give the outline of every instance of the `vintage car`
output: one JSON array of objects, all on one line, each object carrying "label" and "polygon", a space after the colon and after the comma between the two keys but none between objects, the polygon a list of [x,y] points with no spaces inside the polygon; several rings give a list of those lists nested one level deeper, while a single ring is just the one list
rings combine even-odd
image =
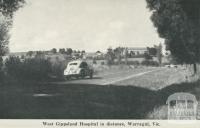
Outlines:
[{"label": "vintage car", "polygon": [[64,71],[64,75],[66,79],[71,79],[69,78],[73,77],[80,78],[78,77],[85,78],[86,76],[90,76],[88,77],[93,78],[93,72],[94,72],[92,67],[85,61],[81,60],[77,60],[69,62],[65,70]]},{"label": "vintage car", "polygon": [[172,64],[168,64],[170,65],[165,65],[165,67],[172,68],[177,68],[179,66]]}]

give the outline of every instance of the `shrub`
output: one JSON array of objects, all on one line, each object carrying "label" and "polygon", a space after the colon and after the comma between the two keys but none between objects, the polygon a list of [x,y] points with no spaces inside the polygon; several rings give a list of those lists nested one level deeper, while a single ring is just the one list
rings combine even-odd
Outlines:
[{"label": "shrub", "polygon": [[159,63],[156,61],[148,60],[144,60],[140,63],[143,65],[148,66],[159,66]]},{"label": "shrub", "polygon": [[14,77],[21,80],[34,80],[38,81],[47,80],[49,77],[50,72],[51,74],[51,65],[49,61],[41,58],[25,59],[22,63],[18,57],[10,57],[10,58],[6,60],[5,65],[7,74],[10,76]]},{"label": "shrub", "polygon": [[147,53],[144,54],[144,59],[147,60],[152,60],[152,56]]},{"label": "shrub", "polygon": [[102,60],[101,65],[104,65],[106,63],[103,61]]},{"label": "shrub", "polygon": [[139,65],[140,64],[139,61],[128,61],[127,64],[130,65]]},{"label": "shrub", "polygon": [[96,59],[93,59],[93,64],[97,64]]},{"label": "shrub", "polygon": [[57,62],[51,65],[52,74],[51,72],[51,76],[52,75],[58,79],[63,79],[64,75],[63,77],[63,72],[66,67],[64,63],[62,62]]},{"label": "shrub", "polygon": [[4,58],[0,57],[0,83],[3,79],[4,74],[3,69],[3,59]]},{"label": "shrub", "polygon": [[5,66],[7,74],[14,77],[20,77],[22,75],[21,70],[22,72],[22,67],[23,67],[21,62],[19,61],[21,60],[17,57],[11,56],[13,57],[11,57],[7,59],[6,58]]}]

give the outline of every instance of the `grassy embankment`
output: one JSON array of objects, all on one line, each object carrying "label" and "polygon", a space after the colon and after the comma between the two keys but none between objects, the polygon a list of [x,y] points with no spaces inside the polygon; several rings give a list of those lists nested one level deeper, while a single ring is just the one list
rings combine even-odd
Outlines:
[{"label": "grassy embankment", "polygon": [[[139,83],[139,79],[133,79],[134,82],[128,86],[121,86],[111,85],[107,86],[97,85],[75,84],[57,85],[53,84],[31,83],[23,82],[25,83],[15,83],[11,82],[1,85],[1,90],[0,95],[2,103],[0,107],[0,118],[15,118],[44,119],[104,119],[150,119],[148,118],[165,119],[166,117],[166,111],[165,107],[166,101],[168,96],[176,92],[188,92],[196,95],[197,99],[200,100],[200,81],[195,82],[174,84],[170,83],[170,81],[184,80],[184,76],[180,77],[181,71],[179,75],[173,70],[167,68],[165,72],[154,72],[154,74],[145,74]],[[171,85],[167,85],[167,79]],[[178,79],[174,79],[176,75]]]}]

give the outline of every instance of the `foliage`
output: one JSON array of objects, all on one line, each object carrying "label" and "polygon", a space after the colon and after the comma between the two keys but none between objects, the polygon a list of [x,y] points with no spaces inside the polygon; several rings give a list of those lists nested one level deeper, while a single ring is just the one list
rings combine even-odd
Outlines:
[{"label": "foliage", "polygon": [[151,60],[152,58],[152,56],[147,53],[144,54],[144,59],[147,60]]},{"label": "foliage", "polygon": [[3,66],[3,59],[4,58],[0,57],[0,72],[2,70]]},{"label": "foliage", "polygon": [[6,53],[8,52],[9,35],[8,32],[9,34],[9,29],[12,23],[12,21],[13,13],[19,9],[21,7],[22,7],[25,2],[24,0],[1,0],[0,3],[0,13],[1,11],[0,16],[0,56],[2,56]]},{"label": "foliage", "polygon": [[106,63],[103,61],[102,60],[101,65],[104,65]]},{"label": "foliage", "polygon": [[140,65],[139,61],[128,61],[127,64],[130,65]]},{"label": "foliage", "polygon": [[56,52],[57,54],[57,50],[58,49],[55,48],[51,49],[51,52],[55,54]]},{"label": "foliage", "polygon": [[51,75],[53,76],[58,80],[64,79],[63,78],[63,72],[66,67],[62,62],[58,61],[55,63],[51,64]]},{"label": "foliage", "polygon": [[107,63],[108,65],[112,65],[114,63],[115,55],[112,49],[113,48],[108,48],[107,51],[106,57]]},{"label": "foliage", "polygon": [[156,27],[160,37],[164,38],[167,46],[167,48],[176,59],[179,63],[184,63],[193,64],[199,62],[200,62],[200,38],[199,34],[200,30],[199,28],[200,24],[199,25],[200,13],[200,5],[199,7],[200,1],[198,0],[146,0],[148,8],[153,12],[151,18],[153,22],[155,27]]},{"label": "foliage", "polygon": [[64,48],[60,48],[59,51],[59,53],[64,54],[65,53],[65,49]]},{"label": "foliage", "polygon": [[162,61],[162,55],[163,57],[162,52],[162,47],[161,43],[160,43],[157,49],[157,56],[159,64],[161,65]]},{"label": "foliage", "polygon": [[9,31],[9,22],[10,22],[7,18],[0,14],[0,56],[6,55],[4,54],[8,52],[9,35],[8,33]]},{"label": "foliage", "polygon": [[147,52],[148,50],[149,55],[156,56],[157,54],[157,50],[156,46],[154,47],[147,47]]},{"label": "foliage", "polygon": [[5,65],[6,69],[6,73],[10,76],[20,80],[34,80],[38,81],[47,80],[49,77],[50,72],[51,74],[51,65],[49,61],[44,59],[39,58],[27,59],[23,60],[25,61],[21,61],[20,58],[16,57],[10,57],[10,58],[6,60]]},{"label": "foliage", "polygon": [[118,47],[113,50],[114,54],[118,61],[118,64],[122,63],[121,62],[122,56],[124,49],[125,48],[119,47]]},{"label": "foliage", "polygon": [[68,56],[69,55],[72,55],[73,51],[71,48],[67,48],[66,52]]},{"label": "foliage", "polygon": [[96,59],[93,59],[93,64],[97,64],[97,63]]},{"label": "foliage", "polygon": [[149,60],[144,60],[140,63],[143,65],[148,66],[159,66],[159,63],[157,61]]},{"label": "foliage", "polygon": [[25,4],[25,0],[1,0],[0,5],[0,11],[3,15],[7,17],[11,17],[12,18],[13,17],[13,13],[15,12],[21,7]]},{"label": "foliage", "polygon": [[30,57],[32,56],[34,52],[33,51],[29,51],[25,54]]},{"label": "foliage", "polygon": [[1,84],[1,80],[2,80],[4,75],[3,66],[3,59],[4,58],[0,57],[0,82]]}]

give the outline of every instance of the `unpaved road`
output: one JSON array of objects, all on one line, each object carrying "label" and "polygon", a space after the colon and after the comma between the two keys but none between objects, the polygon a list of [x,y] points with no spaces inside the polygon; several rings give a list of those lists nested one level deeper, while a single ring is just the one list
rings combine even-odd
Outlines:
[{"label": "unpaved road", "polygon": [[151,67],[147,68],[142,68],[130,69],[114,71],[108,70],[105,72],[99,72],[92,78],[94,79],[87,78],[87,77],[83,79],[79,79],[73,78],[71,80],[67,80],[62,82],[54,82],[57,84],[71,84],[69,83],[76,84],[88,84],[105,85],[116,84],[121,82],[124,81],[134,78],[140,77],[146,74],[162,70],[164,70],[164,68],[156,68]]}]

